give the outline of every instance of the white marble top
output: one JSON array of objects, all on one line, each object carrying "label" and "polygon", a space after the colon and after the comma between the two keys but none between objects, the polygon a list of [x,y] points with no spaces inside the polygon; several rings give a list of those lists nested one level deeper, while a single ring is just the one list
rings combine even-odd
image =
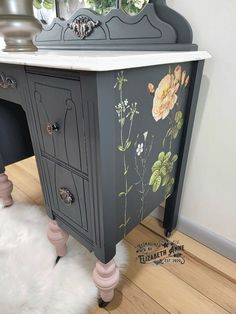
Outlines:
[{"label": "white marble top", "polygon": [[149,52],[135,51],[83,51],[49,50],[38,50],[40,51],[27,53],[19,52],[0,52],[0,63],[4,63],[25,65],[34,66],[54,68],[91,71],[106,71],[140,67],[164,64],[177,63],[207,59],[211,57],[209,53],[205,51],[177,52],[157,52],[153,51]]}]

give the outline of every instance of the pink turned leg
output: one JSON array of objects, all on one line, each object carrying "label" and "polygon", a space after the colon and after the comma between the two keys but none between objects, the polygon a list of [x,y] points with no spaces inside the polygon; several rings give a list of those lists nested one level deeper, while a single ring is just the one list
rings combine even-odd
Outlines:
[{"label": "pink turned leg", "polygon": [[0,173],[0,198],[4,199],[3,200],[3,203],[5,207],[11,206],[13,204],[13,200],[11,194],[13,189],[13,185],[11,181],[9,179],[8,181],[8,176],[6,174],[2,173],[1,175]]},{"label": "pink turned leg", "polygon": [[119,281],[119,270],[113,258],[111,261],[106,264],[103,263],[99,261],[97,262],[93,272],[93,279],[99,291],[99,294],[101,298],[104,302],[110,302],[112,299],[114,295],[114,290],[117,285]]},{"label": "pink turned leg", "polygon": [[66,243],[69,237],[69,234],[58,226],[57,222],[53,220],[52,220],[49,222],[47,235],[50,242],[55,246],[57,254],[57,256],[62,257],[66,255],[67,247],[66,248]]}]

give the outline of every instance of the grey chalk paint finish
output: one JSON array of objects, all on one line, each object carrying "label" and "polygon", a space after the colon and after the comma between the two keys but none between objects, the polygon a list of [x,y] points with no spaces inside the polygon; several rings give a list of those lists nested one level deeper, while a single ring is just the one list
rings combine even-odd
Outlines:
[{"label": "grey chalk paint finish", "polygon": [[[46,207],[49,217],[57,222],[58,226],[70,234],[96,255],[102,263],[111,262],[116,252],[116,244],[132,230],[148,215],[166,199],[166,206],[163,224],[168,235],[176,227],[187,159],[197,103],[204,61],[192,59],[185,62],[138,67],[129,67],[123,70],[96,71],[66,70],[40,66],[16,65],[0,63],[1,82],[0,87],[0,136],[0,167],[2,180],[7,184],[4,167],[9,164],[35,154]],[[190,25],[181,15],[169,8],[164,0],[152,0],[137,16],[129,16],[120,9],[114,9],[104,16],[99,15],[88,9],[80,9],[67,21],[57,18],[49,25],[44,25],[42,33],[36,36],[34,42],[38,47],[47,49],[104,50],[197,50],[197,46],[192,43],[192,33]]]},{"label": "grey chalk paint finish", "polygon": [[42,32],[35,37],[35,45],[41,49],[58,49],[91,50],[136,50],[143,51],[147,50],[154,51],[184,51],[197,50],[197,45],[192,43],[192,30],[190,25],[185,18],[175,11],[168,7],[165,0],[151,0],[139,14],[131,16],[126,13],[120,8],[112,9],[107,15],[100,15],[89,9],[79,9],[66,21],[58,17],[53,20],[50,24],[42,24]]},{"label": "grey chalk paint finish", "polygon": [[[0,143],[1,161],[1,170],[6,165],[35,154],[40,176],[45,202],[49,217],[56,220],[58,225],[77,239],[105,263],[114,257],[117,243],[122,239],[165,199],[167,203],[164,222],[166,231],[171,232],[176,226],[186,162],[203,66],[203,60],[177,64],[168,64],[139,68],[101,72],[71,71],[25,66],[0,65],[5,74],[10,76],[16,80],[16,88],[0,88],[0,98],[5,100],[1,102],[0,133],[5,140]],[[166,84],[172,84],[176,93],[169,95],[170,99],[166,111],[161,111],[154,105],[158,103],[157,93]],[[185,81],[173,81],[174,76],[180,76],[180,70]],[[4,145],[11,140],[11,146]]]}]

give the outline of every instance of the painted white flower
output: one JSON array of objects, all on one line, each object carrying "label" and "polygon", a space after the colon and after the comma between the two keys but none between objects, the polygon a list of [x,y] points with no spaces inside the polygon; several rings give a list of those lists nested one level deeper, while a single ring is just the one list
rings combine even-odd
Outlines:
[{"label": "painted white flower", "polygon": [[141,10],[143,8],[144,4],[146,4],[147,1],[145,0],[135,0],[134,2],[134,6],[139,9]]},{"label": "painted white flower", "polygon": [[145,142],[146,140],[148,135],[148,131],[147,131],[143,133],[144,139]]},{"label": "painted white flower", "polygon": [[142,143],[140,144],[138,144],[138,146],[136,150],[137,155],[140,156],[143,151],[144,144]]}]

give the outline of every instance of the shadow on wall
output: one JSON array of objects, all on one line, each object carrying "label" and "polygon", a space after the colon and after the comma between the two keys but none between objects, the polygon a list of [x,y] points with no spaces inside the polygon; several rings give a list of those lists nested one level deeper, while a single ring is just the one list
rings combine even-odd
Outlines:
[{"label": "shadow on wall", "polygon": [[203,120],[203,117],[207,102],[209,90],[210,88],[210,79],[205,75],[203,75],[201,85],[198,102],[195,120],[194,123],[194,127],[193,132],[195,133],[192,139],[195,140],[197,139],[198,133],[197,131],[201,128],[201,124]]}]

